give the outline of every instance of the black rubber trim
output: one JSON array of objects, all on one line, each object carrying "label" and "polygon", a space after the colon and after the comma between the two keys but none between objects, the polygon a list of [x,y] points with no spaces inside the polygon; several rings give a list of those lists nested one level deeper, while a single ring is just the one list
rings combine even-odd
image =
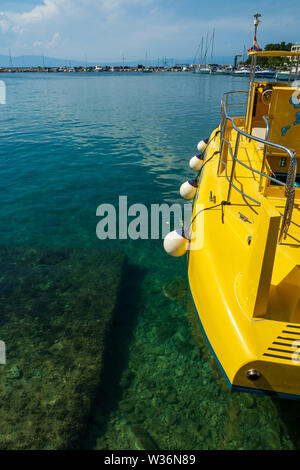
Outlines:
[{"label": "black rubber trim", "polygon": [[277,339],[281,339],[291,341],[299,341],[299,345],[300,343],[300,339],[298,338],[289,338],[278,336]]},{"label": "black rubber trim", "polygon": [[286,350],[282,349],[274,348],[269,347],[268,350],[282,352],[290,354],[292,354],[296,351],[290,350]]},{"label": "black rubber trim", "polygon": [[271,354],[265,353],[262,355],[265,356],[277,358],[289,360],[291,361],[291,360],[295,361],[300,362],[300,359],[298,359],[290,357],[283,356]]},{"label": "black rubber trim", "polygon": [[299,332],[294,332],[283,330],[282,333],[292,334],[295,335],[299,335],[300,337],[300,332],[298,333]]}]

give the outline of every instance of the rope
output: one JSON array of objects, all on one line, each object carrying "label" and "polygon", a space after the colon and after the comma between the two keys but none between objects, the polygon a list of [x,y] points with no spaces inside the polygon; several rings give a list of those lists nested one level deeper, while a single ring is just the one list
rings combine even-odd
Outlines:
[{"label": "rope", "polygon": [[203,212],[203,211],[212,209],[216,208],[220,206],[222,206],[222,223],[224,223],[223,217],[224,215],[224,205],[230,205],[231,203],[224,200],[222,202],[216,205],[209,207],[204,208],[197,212],[193,218],[190,225],[189,225],[188,229],[189,229],[198,215]]},{"label": "rope", "polygon": [[[213,155],[207,160],[204,163],[198,173],[197,178],[199,177],[203,169],[207,162],[208,163],[218,152],[219,154],[219,151],[215,151]],[[207,150],[207,149],[210,144],[216,137],[221,131],[219,130],[217,130],[213,136],[212,136],[210,140],[208,140],[207,145],[205,152],[206,154]]]},{"label": "rope", "polygon": [[[213,209],[222,206],[222,223],[224,223],[224,208],[223,210],[224,205],[229,204],[231,204],[226,202],[228,201],[222,201],[222,202],[214,206],[208,207],[201,210],[194,216],[188,228],[183,230],[184,234],[189,231],[193,223],[199,214],[207,210]],[[215,151],[211,157],[207,160],[204,163],[198,173],[198,174],[196,178],[197,181],[204,167],[208,162],[212,160],[212,159],[216,154],[220,153],[219,151]],[[212,142],[221,131],[217,130],[215,133],[207,143],[206,151],[211,142]],[[186,260],[187,264],[187,271],[188,273],[189,259],[189,250],[188,253]],[[195,199],[194,197],[193,204],[194,206]]]},{"label": "rope", "polygon": [[[193,218],[190,224],[187,229],[185,229],[183,233],[184,233],[185,236],[186,231],[188,231],[199,214],[207,210],[214,209],[221,206],[222,208],[222,223],[224,223],[224,205],[230,205],[231,203],[224,200],[220,203],[214,206],[208,207],[200,210]],[[188,249],[186,261],[187,265],[187,271],[188,273],[189,262],[190,252]]]},{"label": "rope", "polygon": [[[218,207],[227,203],[226,201],[222,201],[220,204],[210,207],[205,208],[201,210],[195,215],[187,229],[183,229],[184,233],[190,229],[194,221],[199,214],[204,211]],[[198,185],[198,179],[204,167],[207,163],[213,159],[216,154],[219,154],[219,151],[215,151],[211,157],[207,160],[204,163],[200,169],[196,178],[197,183]],[[220,130],[218,130],[211,138],[207,143],[206,151],[210,144],[220,132]],[[224,218],[223,209],[222,210],[222,223]],[[195,199],[194,197],[193,204],[194,206]]]}]

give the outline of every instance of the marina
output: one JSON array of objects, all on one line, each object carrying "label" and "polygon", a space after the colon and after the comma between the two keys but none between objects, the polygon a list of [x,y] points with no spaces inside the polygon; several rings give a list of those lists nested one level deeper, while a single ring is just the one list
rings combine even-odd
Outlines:
[{"label": "marina", "polygon": [[[83,66],[72,66],[46,67],[44,56],[43,59],[43,66],[31,67],[17,67],[12,65],[14,61],[11,55],[11,51],[9,52],[10,62],[10,67],[0,67],[0,73],[67,73],[71,72],[80,73],[107,73],[111,72],[126,73],[135,72],[148,74],[155,72],[191,72],[195,74],[206,75],[231,75],[237,77],[249,77],[251,72],[251,68],[244,54],[235,54],[233,64],[229,65],[219,64],[213,63],[214,51],[215,32],[214,30],[210,38],[208,32],[205,39],[203,35],[201,42],[198,47],[192,64],[174,64],[173,66],[167,65],[167,59],[164,59],[164,65],[153,65],[149,64],[148,56],[146,51],[145,64],[139,64],[135,66],[125,65],[123,60],[123,64],[103,65]],[[296,79],[298,75],[298,66],[291,64],[291,56],[286,55],[286,59],[283,70],[280,66],[266,68],[259,65],[256,66],[256,76],[258,77],[281,81],[292,81]],[[291,52],[296,52],[300,50],[300,45],[296,44],[291,46]],[[208,57],[210,54],[211,63],[208,63]]]},{"label": "marina", "polygon": [[[209,75],[231,75],[235,77],[250,77],[250,68],[242,65],[236,66],[232,65],[226,66],[214,64],[215,65],[198,65],[192,64],[190,65],[176,65],[171,67],[165,66],[158,67],[152,66],[144,66],[134,67],[117,65],[113,66],[76,67],[53,67],[49,68],[37,67],[27,67],[21,68],[17,67],[11,68],[0,68],[0,73],[47,73],[51,74],[56,73],[66,73],[70,72],[77,73],[109,73],[113,72],[124,73],[130,73],[135,72],[139,73],[168,72],[186,72]],[[283,81],[296,80],[296,67],[292,68],[291,72],[273,69],[263,69],[259,67],[256,72],[257,77],[266,78]]]}]

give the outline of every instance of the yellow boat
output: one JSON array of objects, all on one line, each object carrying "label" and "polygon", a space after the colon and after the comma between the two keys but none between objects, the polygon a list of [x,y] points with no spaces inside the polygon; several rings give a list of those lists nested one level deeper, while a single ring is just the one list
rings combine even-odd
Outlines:
[{"label": "yellow boat", "polygon": [[[230,388],[276,395],[291,398],[300,398],[300,175],[297,171],[300,155],[300,89],[290,83],[259,81],[255,79],[256,57],[294,57],[291,62],[299,64],[300,52],[267,51],[249,52],[252,62],[248,92],[229,92],[222,97],[220,126],[212,132],[208,142],[202,142],[199,147],[206,148],[202,156],[202,164],[196,185],[188,253],[188,277],[191,295],[205,336]],[[245,108],[245,113],[237,113],[243,104]]]}]

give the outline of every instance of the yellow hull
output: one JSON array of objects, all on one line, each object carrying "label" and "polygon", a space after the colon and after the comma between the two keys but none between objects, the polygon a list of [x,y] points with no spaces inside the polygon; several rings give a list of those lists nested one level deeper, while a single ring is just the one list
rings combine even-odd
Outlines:
[{"label": "yellow hull", "polygon": [[[229,185],[219,161],[220,135],[217,128],[212,134],[205,156],[205,164],[194,202],[192,227],[193,231],[188,256],[188,275],[191,294],[200,322],[211,348],[230,387],[281,395],[293,398],[300,397],[300,210],[300,189],[296,189],[293,214],[287,238],[282,244],[276,244],[285,205],[281,187],[266,186],[261,190],[259,176],[240,165],[235,169],[233,183],[244,193],[251,194],[260,205],[248,200],[241,193],[231,188],[230,203],[227,205]],[[264,151],[254,142],[243,136],[240,141],[238,160],[260,170]],[[236,141],[236,131],[227,127],[226,137],[233,147]],[[227,175],[231,173],[232,159],[227,158]],[[201,213],[201,231],[198,227]]]}]

